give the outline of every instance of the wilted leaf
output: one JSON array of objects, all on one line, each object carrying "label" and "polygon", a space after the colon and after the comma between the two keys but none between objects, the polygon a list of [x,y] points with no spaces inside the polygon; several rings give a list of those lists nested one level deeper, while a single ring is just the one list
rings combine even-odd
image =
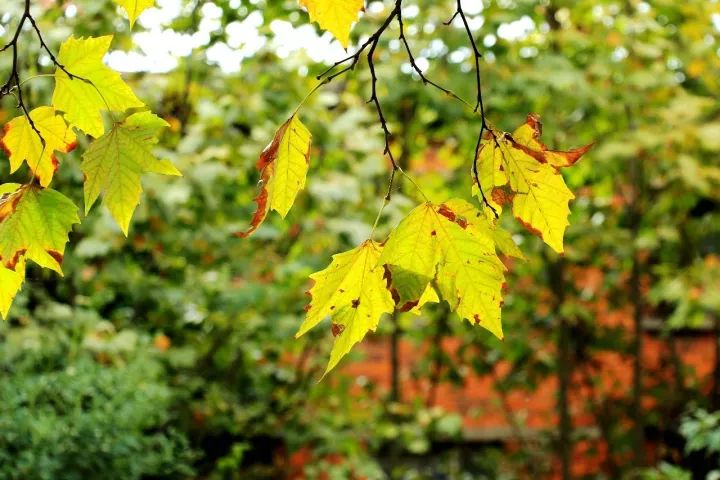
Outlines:
[{"label": "wilted leaf", "polygon": [[[484,327],[500,338],[502,334],[500,315],[501,291],[504,280],[504,267],[495,253],[495,243],[492,235],[493,227],[481,212],[468,203],[461,200],[452,200],[440,205],[426,203],[413,210],[391,234],[378,263],[382,265],[388,265],[391,273],[398,269],[405,275],[391,278],[394,290],[403,290],[409,274],[414,275],[412,291],[423,295],[430,286],[430,282],[435,279],[441,295],[460,316]],[[423,301],[422,296],[415,298],[418,305]]]},{"label": "wilted leaf", "polygon": [[[478,158],[481,184],[485,193],[489,200],[499,205],[512,201],[514,216],[529,230],[540,237],[558,253],[563,253],[563,239],[570,212],[568,202],[575,197],[565,184],[559,168],[572,166],[590,149],[591,145],[564,152],[550,150],[540,141],[541,125],[537,116],[529,114],[526,122],[512,134],[490,130],[482,145]],[[479,197],[479,189],[475,188],[474,193]]]},{"label": "wilted leaf", "polygon": [[284,218],[292,207],[298,194],[305,186],[306,178],[309,167],[309,156],[312,137],[308,130],[297,115],[293,115],[276,133],[272,141],[262,153],[257,163],[257,168],[261,173],[261,190],[255,200],[257,209],[252,219],[250,229],[237,235],[245,238],[255,232],[264,221],[270,210],[275,210]]}]

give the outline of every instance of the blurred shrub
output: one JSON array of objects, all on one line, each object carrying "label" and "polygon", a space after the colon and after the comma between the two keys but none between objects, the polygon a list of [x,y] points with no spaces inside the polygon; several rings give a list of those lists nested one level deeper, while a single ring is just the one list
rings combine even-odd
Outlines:
[{"label": "blurred shrub", "polygon": [[[85,349],[72,353],[67,350],[73,344],[63,341],[71,337],[59,322],[51,329],[39,329],[32,325],[21,328],[3,328],[4,337],[0,351],[0,366],[4,378],[0,389],[0,478],[30,480],[73,480],[78,479],[129,480],[143,478],[181,478],[192,473],[193,456],[184,435],[168,427],[173,399],[172,391],[163,381],[163,369],[151,355],[138,352],[126,364],[121,357]],[[133,336],[129,331],[119,336],[105,332],[109,345]],[[70,331],[77,331],[94,323],[81,319]],[[100,339],[98,331],[89,331],[85,337]],[[102,327],[103,322],[97,322],[94,327]]]}]

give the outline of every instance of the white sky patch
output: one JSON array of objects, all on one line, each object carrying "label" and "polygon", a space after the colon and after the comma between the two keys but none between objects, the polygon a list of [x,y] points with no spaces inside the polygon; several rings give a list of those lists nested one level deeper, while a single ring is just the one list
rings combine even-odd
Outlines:
[{"label": "white sky patch", "polygon": [[528,16],[524,16],[517,20],[509,23],[499,25],[497,33],[498,37],[510,42],[523,40],[528,37],[528,35],[534,31],[536,26],[532,19]]},{"label": "white sky patch", "polygon": [[272,20],[270,27],[275,36],[271,44],[279,57],[285,58],[304,49],[307,54],[314,62],[323,63],[332,63],[345,56],[345,51],[338,41],[334,40],[333,36],[329,33],[325,33],[321,36],[318,36],[314,26],[307,24],[296,28],[290,22],[279,20]]},{"label": "white sky patch", "polygon": [[[137,50],[129,52],[116,50],[109,53],[105,59],[110,67],[121,72],[137,72],[166,73],[178,67],[179,59],[192,55],[193,50],[209,45],[211,34],[222,29],[222,9],[212,2],[203,5],[197,32],[192,34],[179,33],[167,27],[177,16],[186,15],[181,0],[158,0],[157,6],[144,12],[138,21],[146,30],[132,35]],[[265,21],[260,11],[253,11],[242,21],[235,21],[225,26],[226,42],[218,42],[208,48],[206,54],[208,61],[219,66],[224,73],[235,73],[239,71],[244,60],[255,55],[267,45],[267,39],[258,31]],[[346,55],[341,45],[328,33],[319,36],[314,26],[308,24],[295,28],[290,22],[275,20],[269,25],[275,36],[270,45],[279,57],[285,58],[304,50],[314,62],[331,63]]]},{"label": "white sky patch", "polygon": [[715,29],[719,32],[720,32],[720,14],[716,13],[715,13],[711,15],[711,20]]}]

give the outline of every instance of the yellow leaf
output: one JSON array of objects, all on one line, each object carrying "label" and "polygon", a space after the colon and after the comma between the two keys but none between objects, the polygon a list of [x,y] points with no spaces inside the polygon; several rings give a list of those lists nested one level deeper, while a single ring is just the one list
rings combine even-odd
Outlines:
[{"label": "yellow leaf", "polygon": [[[499,205],[513,201],[513,215],[529,230],[540,237],[554,250],[559,253],[563,253],[563,239],[570,212],[569,201],[575,198],[565,183],[558,168],[572,166],[590,149],[591,145],[568,151],[551,151],[540,141],[541,127],[539,119],[535,115],[529,114],[526,122],[512,134],[490,131],[488,137],[484,140],[478,157],[479,169],[484,173],[480,179],[485,195],[489,196],[489,200]],[[474,193],[479,197],[479,189],[475,189]]]},{"label": "yellow leaf", "polygon": [[79,223],[77,208],[68,198],[56,191],[48,189],[42,189],[36,185],[25,185],[9,193],[4,189],[0,189],[0,257],[4,268],[18,272],[18,266],[23,259],[31,260],[43,267],[51,269],[62,275],[61,265],[68,236],[73,224]]},{"label": "yellow leaf", "polygon": [[438,266],[437,281],[439,292],[459,316],[485,328],[499,338],[503,338],[501,319],[502,289],[505,282],[504,273],[505,267],[497,256],[493,238],[483,234],[482,230],[470,228],[468,222],[446,205],[440,205],[436,210],[438,214],[438,239],[442,253],[442,260]]},{"label": "yellow leaf", "polygon": [[105,203],[126,236],[135,209],[139,203],[142,191],[141,176],[145,173],[155,173],[176,176],[182,175],[169,160],[158,160],[151,150],[157,142],[157,133],[168,125],[164,120],[149,112],[141,112],[132,115],[123,122],[115,124],[110,131],[93,142],[84,154],[81,166],[86,178],[84,186],[85,208],[86,215],[101,194]]},{"label": "yellow leaf", "polygon": [[155,0],[115,0],[115,2],[123,8],[127,12],[131,30],[137,19],[143,11],[155,5]]},{"label": "yellow leaf", "polygon": [[335,255],[327,269],[314,274],[310,277],[315,283],[309,292],[312,301],[307,309],[307,315],[296,336],[300,337],[329,316],[332,321],[332,330],[335,340],[326,374],[333,369],[355,344],[362,340],[367,333],[375,330],[382,315],[393,311],[394,303],[390,293],[386,287],[383,268],[376,265],[383,249],[377,242],[367,241],[358,247],[350,251]]},{"label": "yellow leaf", "polygon": [[261,190],[255,201],[257,205],[257,209],[252,219],[250,229],[237,235],[245,238],[255,232],[264,221],[270,210],[275,210],[284,218],[288,213],[294,203],[298,193],[304,188],[309,167],[309,156],[312,137],[308,130],[297,115],[293,115],[276,133],[272,141],[262,153],[257,163],[257,168],[261,173]]},{"label": "yellow leaf", "polygon": [[24,281],[25,268],[24,259],[21,259],[13,270],[6,268],[0,264],[0,315],[3,319],[7,318],[9,310],[17,294],[20,290]]},{"label": "yellow leaf", "polygon": [[113,71],[103,63],[103,58],[109,49],[113,36],[78,38],[71,36],[61,45],[58,60],[73,77],[69,77],[64,71],[58,68],[55,73],[56,84],[52,100],[53,107],[65,113],[65,118],[71,125],[96,138],[105,133],[101,111],[123,112],[131,108],[139,108],[144,106],[117,72]]},{"label": "yellow leaf", "polygon": [[311,21],[317,22],[321,28],[331,32],[340,42],[345,49],[349,44],[349,38],[352,25],[357,21],[359,14],[364,8],[364,0],[299,0],[300,5],[306,8],[310,16]]},{"label": "yellow leaf", "polygon": [[418,301],[417,305],[407,311],[414,315],[420,315],[423,306],[429,303],[439,303],[440,299],[435,288],[431,285],[427,285],[426,289],[420,297]]},{"label": "yellow leaf", "polygon": [[[468,203],[461,200],[451,200],[441,205],[426,203],[414,209],[390,236],[378,261],[379,265],[389,265],[392,287],[400,291],[408,281],[413,283],[411,290],[418,295],[428,293],[429,282],[434,278],[441,295],[460,316],[487,329],[502,339],[500,311],[502,286],[504,282],[504,266],[495,253],[495,243],[492,235],[493,227],[481,212]],[[395,276],[396,269],[400,269],[404,276]],[[418,305],[423,302],[422,296],[415,299]],[[414,275],[414,279],[408,280],[408,273]],[[414,283],[419,282],[420,288]]]},{"label": "yellow leaf", "polygon": [[30,112],[29,116],[45,142],[44,146],[38,133],[33,129],[26,116],[18,116],[5,125],[5,132],[0,144],[7,151],[10,162],[11,173],[17,171],[25,161],[34,175],[39,179],[40,184],[44,187],[48,186],[52,179],[59,163],[55,155],[56,151],[66,153],[71,151],[76,146],[76,139],[75,135],[57,111],[50,107],[40,107]]},{"label": "yellow leaf", "polygon": [[522,252],[512,239],[512,235],[507,231],[496,225],[493,215],[484,214],[467,201],[458,199],[453,199],[444,203],[457,214],[461,221],[467,223],[469,229],[477,230],[478,235],[486,237],[492,237],[496,247],[501,253],[510,257],[521,259],[525,259]]}]

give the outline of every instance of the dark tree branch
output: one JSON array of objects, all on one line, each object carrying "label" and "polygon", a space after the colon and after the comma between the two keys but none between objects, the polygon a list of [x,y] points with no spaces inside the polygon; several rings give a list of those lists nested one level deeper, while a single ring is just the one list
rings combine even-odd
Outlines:
[{"label": "dark tree branch", "polygon": [[329,83],[335,79],[355,69],[363,54],[367,51],[367,62],[371,77],[371,95],[368,103],[373,103],[384,134],[385,143],[384,153],[390,159],[392,166],[390,188],[385,200],[389,202],[396,172],[400,170],[391,148],[392,135],[378,95],[378,80],[375,64],[375,52],[384,33],[393,22],[397,21],[399,29],[399,38],[403,45],[413,71],[417,74],[424,85],[430,86],[467,105],[481,115],[481,128],[476,146],[473,162],[473,175],[481,194],[484,205],[492,211],[496,219],[500,216],[486,197],[479,179],[478,158],[482,145],[483,137],[486,131],[491,131],[486,121],[481,79],[480,61],[482,57],[471,30],[460,0],[457,0],[456,12],[446,24],[450,24],[457,18],[461,18],[474,55],[477,91],[476,103],[474,107],[452,91],[429,79],[418,65],[409,42],[405,34],[404,23],[402,13],[402,0],[396,0],[393,9],[375,33],[370,36],[354,53],[336,62],[316,78],[321,81],[321,85]]}]

